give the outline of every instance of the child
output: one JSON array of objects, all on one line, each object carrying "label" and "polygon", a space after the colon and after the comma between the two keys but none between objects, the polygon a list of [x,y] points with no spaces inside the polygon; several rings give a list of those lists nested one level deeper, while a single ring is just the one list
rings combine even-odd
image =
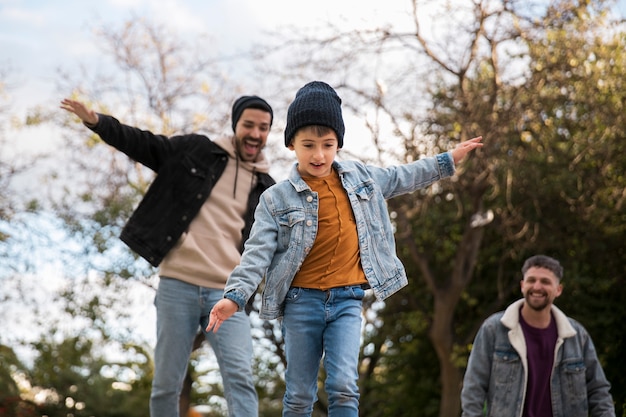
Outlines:
[{"label": "child", "polygon": [[360,341],[362,300],[365,289],[371,288],[378,300],[384,300],[409,283],[404,268],[396,254],[394,236],[385,200],[401,194],[412,192],[453,174],[457,163],[470,151],[482,145],[481,136],[462,143],[452,151],[404,165],[386,168],[373,167],[354,161],[337,162],[334,158],[343,145],[344,129],[340,99],[333,88],[316,80],[301,87],[288,110],[284,144],[296,154],[297,160],[288,179],[273,186],[262,195],[255,214],[255,221],[239,265],[231,272],[223,297],[212,309],[207,330],[217,332],[221,324],[237,311],[241,311],[265,276],[260,319],[281,318],[287,363],[286,374],[286,390],[283,401],[283,416],[310,416],[317,396],[317,379],[321,357],[327,375],[325,386],[328,397],[328,416],[358,416],[359,393],[357,384]]}]

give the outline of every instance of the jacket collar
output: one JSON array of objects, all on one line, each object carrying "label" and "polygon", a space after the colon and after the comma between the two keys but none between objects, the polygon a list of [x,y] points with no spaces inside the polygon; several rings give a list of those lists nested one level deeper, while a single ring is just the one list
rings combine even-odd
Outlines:
[{"label": "jacket collar", "polygon": [[[297,169],[299,163],[295,162],[292,166],[288,179],[297,192],[301,192],[305,190],[309,190],[310,188],[302,178]],[[344,173],[349,172],[355,170],[350,165],[342,164],[335,160],[332,164],[333,169],[335,169],[340,176]]]},{"label": "jacket collar", "polygon": [[[571,324],[568,318],[559,308],[552,304],[551,309],[552,313],[557,325],[557,330],[559,338],[566,338],[575,336],[577,332]],[[520,299],[509,306],[505,311],[501,319],[500,320],[503,325],[510,329],[514,329],[520,326],[519,319],[520,310],[524,302],[524,299]]]}]

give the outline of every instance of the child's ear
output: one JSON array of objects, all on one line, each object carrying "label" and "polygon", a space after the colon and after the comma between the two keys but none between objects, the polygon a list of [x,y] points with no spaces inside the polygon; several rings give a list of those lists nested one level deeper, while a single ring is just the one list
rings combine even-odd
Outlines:
[{"label": "child's ear", "polygon": [[292,151],[294,150],[293,141],[287,146],[288,149]]}]

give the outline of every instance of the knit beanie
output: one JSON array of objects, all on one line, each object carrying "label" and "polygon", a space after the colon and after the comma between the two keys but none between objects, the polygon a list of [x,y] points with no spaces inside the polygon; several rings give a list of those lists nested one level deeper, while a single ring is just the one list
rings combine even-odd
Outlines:
[{"label": "knit beanie", "polygon": [[245,109],[250,108],[259,109],[267,112],[271,114],[270,127],[273,121],[273,111],[271,106],[263,99],[257,96],[242,96],[235,101],[232,108],[232,126],[233,132],[235,132],[237,123],[242,114]]},{"label": "knit beanie", "polygon": [[303,127],[313,125],[319,125],[326,126],[334,130],[337,136],[339,149],[343,147],[343,140],[345,129],[342,114],[341,105],[342,101],[333,88],[321,81],[314,81],[305,85],[297,92],[294,100],[289,106],[287,114],[287,121],[285,129],[285,146],[289,146],[297,130]]}]

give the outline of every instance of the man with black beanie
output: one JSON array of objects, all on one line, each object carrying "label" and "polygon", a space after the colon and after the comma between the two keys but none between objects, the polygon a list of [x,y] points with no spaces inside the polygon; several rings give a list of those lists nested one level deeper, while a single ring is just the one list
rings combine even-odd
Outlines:
[{"label": "man with black beanie", "polygon": [[[82,102],[65,98],[61,103],[62,108],[78,116],[87,127],[99,135],[105,142],[156,172],[156,177],[122,231],[121,239],[134,251],[159,269],[160,280],[155,300],[157,315],[157,339],[154,356],[155,367],[150,404],[150,417],[178,417],[180,394],[194,340],[199,327],[204,331],[208,316],[215,303],[221,299],[228,275],[239,262],[244,242],[248,238],[253,221],[254,211],[262,192],[275,183],[269,174],[269,164],[263,152],[273,120],[273,110],[265,100],[257,96],[241,96],[232,105],[232,136],[213,140],[197,133],[168,137],[122,124],[116,118],[89,110]],[[230,417],[258,417],[258,400],[252,376],[252,343],[249,318],[243,310],[219,334],[204,332],[215,353],[220,368]]]}]

